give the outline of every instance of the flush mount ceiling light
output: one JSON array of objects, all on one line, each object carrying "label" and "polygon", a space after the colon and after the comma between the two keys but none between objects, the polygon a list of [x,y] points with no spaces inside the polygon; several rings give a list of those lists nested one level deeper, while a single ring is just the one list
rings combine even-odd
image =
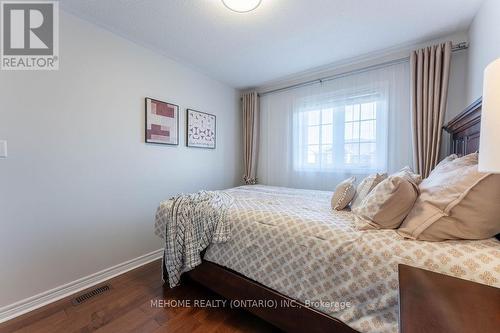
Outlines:
[{"label": "flush mount ceiling light", "polygon": [[249,12],[255,9],[260,5],[261,1],[262,0],[222,0],[222,3],[229,9],[236,12],[241,13]]}]

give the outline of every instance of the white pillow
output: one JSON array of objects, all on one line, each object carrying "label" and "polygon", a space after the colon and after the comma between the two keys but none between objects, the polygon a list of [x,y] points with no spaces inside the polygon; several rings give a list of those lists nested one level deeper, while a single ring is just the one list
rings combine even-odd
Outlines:
[{"label": "white pillow", "polygon": [[471,154],[466,156],[449,161],[434,169],[428,178],[424,180],[420,186],[421,193],[412,210],[398,230],[399,234],[407,238],[430,241],[439,241],[451,239],[484,239],[492,237],[500,232],[500,175],[478,172],[478,154]]},{"label": "white pillow", "polygon": [[333,209],[337,210],[341,210],[347,207],[353,198],[356,192],[355,186],[355,182],[356,178],[354,177],[350,177],[344,181],[337,185],[337,186],[331,200],[331,205]]},{"label": "white pillow", "polygon": [[351,209],[356,209],[354,208],[359,207],[364,199],[375,187],[377,185],[385,179],[387,178],[387,173],[381,174],[376,173],[368,176],[362,180],[358,186],[357,185],[356,193],[352,201],[351,205]]},{"label": "white pillow", "polygon": [[394,229],[399,227],[412,208],[419,194],[418,184],[421,180],[420,176],[413,173],[408,166],[396,173],[391,175],[378,184],[364,199],[362,204],[352,209],[355,216],[356,227],[361,230],[368,229]]}]

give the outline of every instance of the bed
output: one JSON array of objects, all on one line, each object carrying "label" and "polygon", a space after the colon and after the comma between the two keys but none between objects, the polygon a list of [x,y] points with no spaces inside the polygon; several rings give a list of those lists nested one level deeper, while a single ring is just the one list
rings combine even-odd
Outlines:
[{"label": "bed", "polygon": [[[363,332],[398,332],[398,264],[406,264],[494,286],[500,287],[500,244],[497,240],[429,242],[405,240],[392,230],[357,231],[353,226],[353,215],[348,211],[333,212],[330,208],[331,192],[292,189],[257,185],[250,185],[227,190],[235,200],[229,214],[232,236],[228,242],[210,245],[204,256],[205,261],[228,269],[289,298],[339,320],[355,330]],[[208,273],[200,274],[197,268],[188,274],[205,285],[203,279]],[[201,271],[209,269],[201,266]]]},{"label": "bed", "polygon": [[[398,264],[405,264],[493,286],[500,287],[500,242],[494,238],[480,241],[459,241],[429,242],[405,240],[393,230],[377,230],[359,231],[354,228],[353,215],[348,211],[332,211],[330,207],[331,192],[292,189],[259,185],[249,185],[226,190],[235,200],[227,215],[231,225],[231,239],[225,243],[211,244],[204,254],[204,262],[186,275],[227,298],[242,300],[255,299],[272,301],[264,304],[249,304],[243,307],[286,331],[331,332],[398,332]],[[161,237],[164,226],[156,225],[157,234]]]}]

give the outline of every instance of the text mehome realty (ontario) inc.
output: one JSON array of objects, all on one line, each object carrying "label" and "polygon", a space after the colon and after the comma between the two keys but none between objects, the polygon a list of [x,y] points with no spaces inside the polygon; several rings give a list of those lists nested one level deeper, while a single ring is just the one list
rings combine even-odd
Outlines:
[{"label": "text mehome realty (ontario) inc.", "polygon": [[271,299],[238,299],[234,300],[218,299],[165,299],[152,299],[150,302],[151,307],[160,308],[175,308],[179,307],[190,308],[192,307],[197,308],[221,308],[225,307],[234,308],[270,308],[297,307],[301,307],[300,304],[292,300],[283,300],[279,301]]}]

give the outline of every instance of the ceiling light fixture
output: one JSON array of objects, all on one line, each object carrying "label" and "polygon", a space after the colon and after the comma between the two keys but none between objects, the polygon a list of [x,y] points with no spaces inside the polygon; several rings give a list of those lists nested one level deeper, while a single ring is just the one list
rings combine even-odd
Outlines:
[{"label": "ceiling light fixture", "polygon": [[236,12],[240,13],[244,13],[249,12],[256,9],[260,4],[262,0],[222,0],[222,3],[229,9]]}]

